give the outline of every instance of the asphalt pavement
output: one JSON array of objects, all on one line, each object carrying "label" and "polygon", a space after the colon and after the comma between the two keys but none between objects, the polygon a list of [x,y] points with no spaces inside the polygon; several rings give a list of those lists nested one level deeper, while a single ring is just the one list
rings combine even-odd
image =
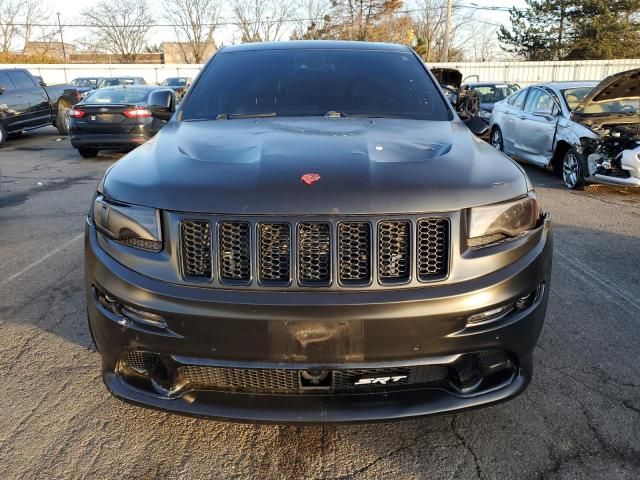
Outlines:
[{"label": "asphalt pavement", "polygon": [[112,398],[101,382],[99,355],[93,350],[86,322],[83,282],[82,238],[84,219],[98,180],[120,154],[84,160],[50,127],[10,141],[0,151],[0,478],[59,479],[91,478],[128,479],[168,478],[453,479],[640,479],[640,191],[594,186],[583,192],[566,191],[558,178],[537,168],[527,167],[545,210],[551,213],[555,230],[555,258],[548,315],[535,356],[534,380],[526,392],[516,399],[490,408],[411,421],[368,425],[311,427],[235,424],[179,416],[132,406]]}]

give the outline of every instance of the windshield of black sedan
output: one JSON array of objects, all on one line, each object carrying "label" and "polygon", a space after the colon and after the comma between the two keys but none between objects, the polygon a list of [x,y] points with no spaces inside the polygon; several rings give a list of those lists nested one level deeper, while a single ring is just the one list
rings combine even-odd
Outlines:
[{"label": "windshield of black sedan", "polygon": [[147,89],[123,88],[105,88],[103,89],[97,90],[90,94],[83,102],[87,104],[145,104],[151,91]]},{"label": "windshield of black sedan", "polygon": [[292,49],[288,50],[263,50],[223,53],[216,55],[194,87],[182,110],[182,120],[197,120],[223,118],[236,118],[253,115],[285,116],[333,116],[337,113],[344,116],[384,117],[435,120],[451,120],[450,112],[435,85],[418,59],[412,53],[341,49]]}]

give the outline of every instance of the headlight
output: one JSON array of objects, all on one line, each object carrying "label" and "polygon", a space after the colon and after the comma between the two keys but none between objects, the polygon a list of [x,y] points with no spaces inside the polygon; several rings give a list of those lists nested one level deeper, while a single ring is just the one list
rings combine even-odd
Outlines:
[{"label": "headlight", "polygon": [[515,237],[536,227],[541,213],[536,195],[531,191],[527,196],[508,202],[472,208],[469,213],[469,234],[468,245],[472,247],[479,247],[498,242],[509,237]]},{"label": "headlight", "polygon": [[491,111],[481,110],[479,112],[479,117],[483,119],[489,120],[491,116]]},{"label": "headlight", "polygon": [[151,208],[106,201],[102,195],[97,195],[93,207],[93,220],[98,230],[109,238],[119,243],[136,248],[156,252],[162,250],[162,243],[159,214],[158,210]]}]

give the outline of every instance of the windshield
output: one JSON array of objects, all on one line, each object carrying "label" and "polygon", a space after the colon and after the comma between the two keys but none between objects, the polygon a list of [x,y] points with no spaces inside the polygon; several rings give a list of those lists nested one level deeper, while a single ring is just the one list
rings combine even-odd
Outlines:
[{"label": "windshield", "polygon": [[98,90],[89,95],[84,101],[84,103],[91,104],[142,104],[146,102],[151,91],[144,89],[120,88],[122,89],[106,89]]},{"label": "windshield", "polygon": [[493,103],[501,101],[518,90],[517,86],[505,84],[496,84],[494,85],[480,85],[470,86],[469,89],[479,93],[481,103]]},{"label": "windshield", "polygon": [[182,86],[186,85],[186,78],[168,78],[163,81],[160,85],[163,86]]},{"label": "windshield", "polygon": [[594,87],[588,86],[584,87],[579,87],[575,88],[565,89],[561,91],[564,98],[570,110],[574,110],[592,89]]},{"label": "windshield", "polygon": [[342,49],[293,49],[235,52],[218,54],[204,72],[192,91],[182,111],[182,119],[187,120],[211,119],[264,114],[282,116],[316,116],[331,115],[385,117],[438,120],[450,120],[450,112],[424,67],[411,53],[388,52]]},{"label": "windshield", "polygon": [[72,81],[72,84],[77,87],[89,87],[93,88],[95,87],[97,83],[97,79],[84,79],[80,78],[82,79],[76,79]]}]

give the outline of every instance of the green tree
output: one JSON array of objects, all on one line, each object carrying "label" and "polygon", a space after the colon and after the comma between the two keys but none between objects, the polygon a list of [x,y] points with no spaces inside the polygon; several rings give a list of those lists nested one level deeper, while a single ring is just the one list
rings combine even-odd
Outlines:
[{"label": "green tree", "polygon": [[573,20],[577,14],[576,9],[581,0],[526,0],[527,7],[523,9],[512,8],[510,12],[511,29],[501,25],[498,34],[498,39],[502,45],[503,50],[521,57],[527,60],[557,60],[563,58],[571,48],[573,44],[572,38]]},{"label": "green tree", "polygon": [[583,0],[580,5],[580,15],[575,16],[573,40],[572,45],[565,58],[570,59],[599,59],[640,58],[640,0]]}]

